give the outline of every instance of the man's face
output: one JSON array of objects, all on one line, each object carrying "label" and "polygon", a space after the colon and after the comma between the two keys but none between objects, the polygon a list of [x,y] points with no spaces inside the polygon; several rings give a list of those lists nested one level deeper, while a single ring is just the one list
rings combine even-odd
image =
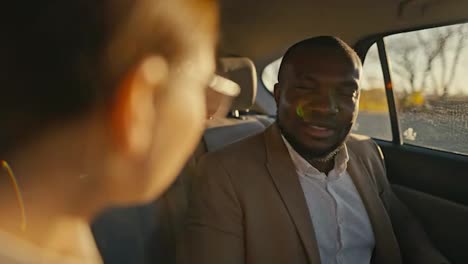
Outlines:
[{"label": "man's face", "polygon": [[284,135],[301,154],[311,158],[325,158],[342,145],[348,135],[357,116],[358,109],[360,68],[341,52],[330,48],[320,48],[312,51],[295,52],[285,67],[281,80],[275,87],[275,97],[278,109],[278,122]]}]

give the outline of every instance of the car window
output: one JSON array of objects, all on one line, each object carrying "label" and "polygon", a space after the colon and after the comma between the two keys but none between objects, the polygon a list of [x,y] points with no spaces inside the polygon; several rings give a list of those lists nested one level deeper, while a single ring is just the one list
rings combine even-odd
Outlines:
[{"label": "car window", "polygon": [[385,89],[385,83],[376,43],[367,52],[363,65],[363,69],[361,79],[361,91],[359,109],[359,114],[356,122],[353,128],[353,132],[356,133],[370,136],[374,138],[385,140],[391,140],[392,138],[388,105]]},{"label": "car window", "polygon": [[265,67],[265,68],[262,73],[262,81],[265,87],[269,92],[273,93],[274,86],[277,82],[278,80],[278,76],[279,68],[282,60],[282,56],[281,58],[277,59]]},{"label": "car window", "polygon": [[400,126],[403,143],[468,154],[468,23],[409,32],[387,36],[384,39],[390,71]]}]

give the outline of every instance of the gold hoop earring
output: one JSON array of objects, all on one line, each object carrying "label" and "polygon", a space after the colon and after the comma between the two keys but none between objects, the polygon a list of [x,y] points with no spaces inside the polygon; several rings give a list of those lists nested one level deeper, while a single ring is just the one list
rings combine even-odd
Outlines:
[{"label": "gold hoop earring", "polygon": [[1,160],[1,165],[6,171],[9,176],[15,191],[16,197],[20,208],[22,221],[21,224],[21,229],[23,232],[25,231],[27,226],[25,208],[23,199],[19,185],[13,171],[7,162],[3,160]]}]

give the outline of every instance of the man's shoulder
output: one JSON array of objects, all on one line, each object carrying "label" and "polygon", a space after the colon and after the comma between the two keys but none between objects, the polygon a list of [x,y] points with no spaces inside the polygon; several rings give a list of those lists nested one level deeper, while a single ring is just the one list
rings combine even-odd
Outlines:
[{"label": "man's shoulder", "polygon": [[362,157],[365,157],[369,155],[381,155],[380,150],[376,143],[375,143],[373,139],[367,136],[356,134],[351,134],[348,138],[346,142],[347,148],[354,153]]},{"label": "man's shoulder", "polygon": [[364,145],[365,144],[373,143],[373,141],[369,136],[357,134],[350,134],[347,140],[347,144],[350,144],[354,146],[358,146],[359,147]]}]

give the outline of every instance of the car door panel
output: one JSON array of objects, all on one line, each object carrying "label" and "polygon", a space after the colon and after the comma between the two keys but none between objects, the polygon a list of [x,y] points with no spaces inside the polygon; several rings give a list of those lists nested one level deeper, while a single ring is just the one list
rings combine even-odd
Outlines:
[{"label": "car door panel", "polygon": [[468,263],[468,251],[466,250],[468,234],[468,157],[461,155],[405,145],[396,145],[390,142],[378,141],[385,156],[388,177],[396,194],[410,209],[419,220],[438,249],[454,263]]},{"label": "car door panel", "polygon": [[401,185],[468,206],[468,157],[461,155],[407,145],[395,145],[389,142],[381,141],[377,141],[384,153],[386,162],[388,178],[391,183]]},{"label": "car door panel", "polygon": [[467,244],[466,240],[468,237],[468,228],[466,228],[468,221],[468,207],[431,195],[399,185],[392,185],[394,192],[409,208],[418,219],[437,248],[454,263],[467,263],[468,257]]}]

